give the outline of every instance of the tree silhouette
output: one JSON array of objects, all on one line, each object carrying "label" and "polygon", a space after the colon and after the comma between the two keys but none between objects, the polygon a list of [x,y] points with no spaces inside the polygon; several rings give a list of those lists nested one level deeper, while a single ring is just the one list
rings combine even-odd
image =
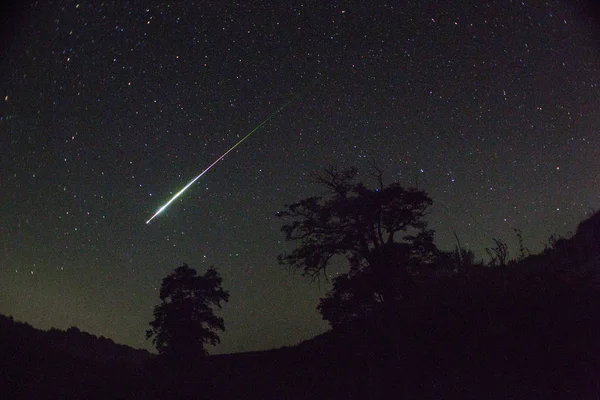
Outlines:
[{"label": "tree silhouette", "polygon": [[488,255],[490,259],[489,265],[493,267],[497,266],[504,267],[507,265],[509,260],[508,255],[509,253],[507,244],[501,240],[494,238],[491,239],[494,241],[495,247],[491,248],[486,248],[485,250]]},{"label": "tree silhouette", "polygon": [[154,308],[154,320],[150,323],[151,329],[146,331],[147,339],[152,338],[153,343],[160,354],[187,358],[207,355],[205,344],[216,345],[220,340],[216,332],[225,330],[223,319],[214,314],[213,307],[221,308],[221,301],[228,302],[229,294],[221,288],[222,278],[212,266],[203,276],[198,276],[196,271],[183,264],[172,273],[163,279],[160,291],[160,298],[162,303]]},{"label": "tree silhouette", "polygon": [[371,190],[361,183],[355,183],[356,168],[341,170],[330,166],[323,174],[312,175],[316,182],[326,187],[329,193],[328,197],[311,197],[286,206],[286,210],[277,213],[292,222],[282,226],[287,241],[298,241],[299,245],[291,253],[278,256],[280,263],[302,270],[305,275],[317,280],[322,274],[327,278],[327,268],[334,256],[344,256],[349,263],[349,271],[334,278],[331,292],[320,303],[318,309],[333,327],[381,311],[389,316],[398,302],[410,295],[412,288],[411,274],[424,264],[433,262],[437,252],[433,240],[433,231],[428,229],[424,219],[428,207],[433,203],[424,191],[413,189],[406,189],[395,183],[384,186],[382,170],[376,168],[373,174],[379,185]]}]

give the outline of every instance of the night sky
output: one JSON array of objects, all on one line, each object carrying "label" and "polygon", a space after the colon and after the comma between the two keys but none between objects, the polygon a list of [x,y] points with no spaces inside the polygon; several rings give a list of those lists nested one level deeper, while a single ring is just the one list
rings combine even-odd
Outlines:
[{"label": "night sky", "polygon": [[[507,241],[513,256],[517,254],[514,228],[522,228],[525,245],[533,252],[541,251],[552,233],[567,235],[591,210],[600,208],[600,33],[588,3],[573,1],[505,1],[494,2],[392,1],[385,5],[327,2],[214,1],[198,2],[42,2],[14,11],[4,33],[0,77],[0,312],[44,329],[74,327],[136,347],[152,348],[144,338],[162,279],[184,261],[201,273],[214,264],[232,297],[222,310],[227,330],[213,353],[249,351],[296,344],[328,329],[314,308],[329,286],[313,283],[277,264],[277,255],[291,249],[280,230],[283,221],[274,216],[286,204],[323,192],[308,176],[332,164],[358,167],[366,182],[370,160],[386,169],[386,181],[424,188],[435,202],[429,220],[441,248],[452,249],[455,230],[464,245],[483,258],[494,237]],[[150,224],[144,223],[174,194],[266,118],[287,103],[284,109],[222,160]]]}]

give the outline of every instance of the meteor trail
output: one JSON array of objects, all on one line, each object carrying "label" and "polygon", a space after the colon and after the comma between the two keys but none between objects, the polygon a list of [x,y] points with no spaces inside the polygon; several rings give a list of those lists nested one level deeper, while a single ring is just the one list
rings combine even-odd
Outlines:
[{"label": "meteor trail", "polygon": [[289,103],[286,103],[268,117],[246,135],[222,155],[218,158],[198,175],[192,180],[182,189],[178,192],[165,204],[145,223],[148,224],[171,204],[175,200],[182,194],[201,177],[220,161],[229,153],[233,150],[256,131],[259,129],[271,119],[285,108]]}]

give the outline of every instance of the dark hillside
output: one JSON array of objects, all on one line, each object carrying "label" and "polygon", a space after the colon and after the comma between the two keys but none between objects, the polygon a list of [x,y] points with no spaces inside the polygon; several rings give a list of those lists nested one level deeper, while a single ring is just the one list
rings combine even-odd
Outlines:
[{"label": "dark hillside", "polygon": [[141,391],[144,387],[143,362],[154,356],[147,352],[116,344],[111,340],[94,336],[74,328],[64,331],[54,330],[42,331],[8,317],[0,315],[0,386],[5,394],[10,394],[7,398],[26,398],[30,399],[53,398],[75,398],[104,399],[122,396]]},{"label": "dark hillside", "polygon": [[226,389],[223,381],[215,385],[233,397],[253,393],[262,398],[344,398],[485,399],[596,398],[600,393],[600,260],[600,213],[581,223],[573,238],[559,240],[542,254],[528,257],[503,267],[474,267],[460,273],[420,281],[418,295],[404,305],[393,332],[385,331],[375,323],[351,326],[318,336],[295,347],[269,352],[210,357],[211,368],[217,375],[215,380],[233,377]]}]

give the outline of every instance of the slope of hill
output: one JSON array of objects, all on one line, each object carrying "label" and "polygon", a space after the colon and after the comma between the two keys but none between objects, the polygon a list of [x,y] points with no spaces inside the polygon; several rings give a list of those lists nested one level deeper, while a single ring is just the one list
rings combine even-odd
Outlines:
[{"label": "slope of hill", "polygon": [[600,394],[600,255],[600,213],[582,222],[572,238],[557,240],[553,247],[540,254],[510,263],[505,267],[474,267],[457,274],[437,275],[436,279],[420,282],[419,294],[405,304],[399,312],[397,326],[390,331],[376,325],[355,325],[320,335],[296,346],[271,352],[213,357],[209,360],[213,371],[219,371],[215,387],[235,398],[253,393],[263,398],[332,398],[481,399],[598,398]]},{"label": "slope of hill", "polygon": [[80,331],[76,328],[71,328],[65,332],[54,329],[47,331],[38,330],[25,323],[15,321],[10,317],[0,315],[0,386],[4,395],[9,394],[8,398],[112,398],[116,395],[126,396],[130,393],[141,392],[144,387],[142,383],[144,379],[144,363],[154,356],[143,350],[136,350],[123,345],[115,344],[111,339],[101,338]]}]

